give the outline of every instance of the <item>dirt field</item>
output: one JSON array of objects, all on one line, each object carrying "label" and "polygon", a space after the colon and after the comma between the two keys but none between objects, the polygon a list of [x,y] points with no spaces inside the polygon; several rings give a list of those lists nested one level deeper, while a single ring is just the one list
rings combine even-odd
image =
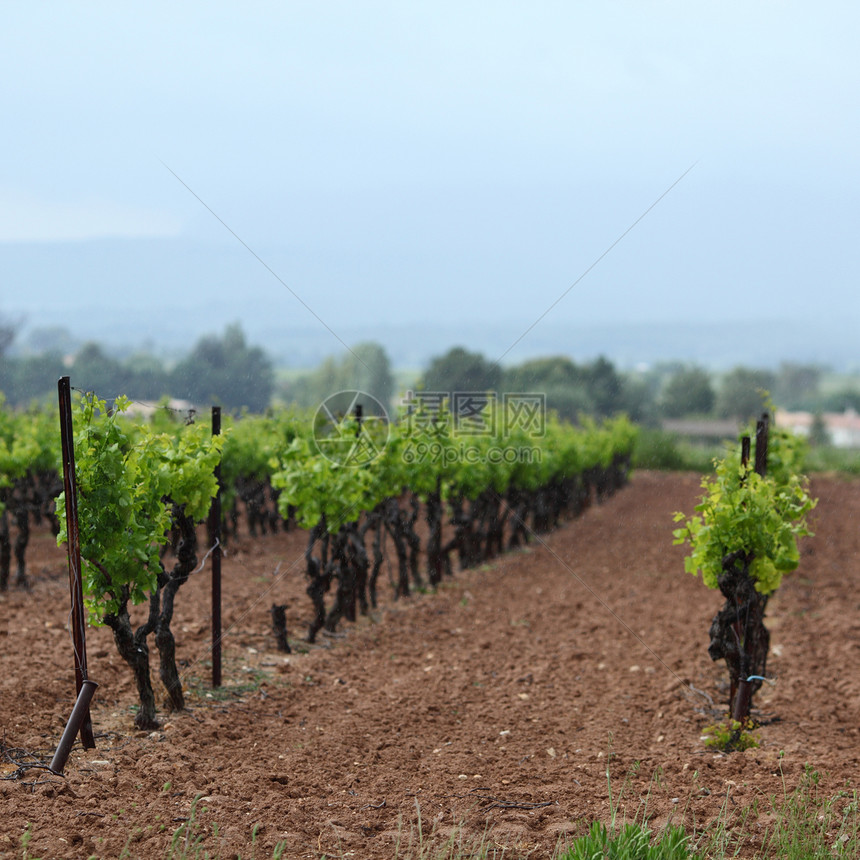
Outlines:
[{"label": "dirt field", "polygon": [[[425,834],[481,836],[519,856],[549,857],[561,836],[582,832],[593,819],[609,819],[608,760],[614,802],[631,816],[645,812],[655,826],[671,818],[700,826],[717,816],[747,809],[797,785],[807,763],[821,773],[824,791],[856,784],[860,746],[860,482],[816,477],[815,537],[805,539],[802,562],[768,606],[773,649],[768,672],[779,679],[755,697],[761,748],[726,756],[704,748],[701,729],[723,713],[725,668],[707,658],[708,628],[722,598],[682,571],[682,550],[671,545],[674,510],[691,511],[699,496],[698,476],[642,472],[622,492],[528,549],[508,555],[483,569],[459,573],[438,592],[393,603],[386,584],[382,609],[303,653],[278,654],[268,613],[273,602],[288,602],[288,627],[298,649],[311,612],[304,588],[303,536],[298,533],[235,541],[224,560],[225,688],[212,692],[208,685],[209,568],[179,592],[175,628],[191,706],[185,713],[165,714],[160,732],[140,733],[133,727],[134,684],[106,629],[88,629],[90,676],[100,684],[92,708],[97,750],[74,749],[63,780],[38,769],[0,782],[0,856],[22,857],[20,841],[29,821],[31,857],[120,857],[162,858],[175,830],[190,816],[197,796],[196,824],[208,850],[224,857],[270,857],[275,843],[286,841],[285,858],[337,856],[391,860],[421,819]],[[0,594],[0,738],[6,747],[50,758],[74,701],[65,558],[45,532],[36,534],[31,557],[32,592]],[[5,760],[0,769],[8,777],[16,765]]]}]

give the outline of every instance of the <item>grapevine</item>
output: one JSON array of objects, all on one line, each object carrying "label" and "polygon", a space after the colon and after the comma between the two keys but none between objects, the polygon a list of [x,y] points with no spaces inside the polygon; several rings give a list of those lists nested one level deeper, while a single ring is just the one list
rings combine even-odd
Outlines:
[{"label": "grapevine", "polygon": [[58,527],[54,509],[54,498],[63,486],[59,478],[59,427],[56,414],[42,408],[33,408],[24,412],[15,412],[5,409],[2,393],[0,396],[0,592],[8,587],[13,547],[10,530],[10,521],[15,525],[17,532],[14,547],[16,566],[16,584],[21,587],[27,587],[26,562],[25,556],[29,540],[31,518],[38,524],[44,518],[49,520],[55,533]]},{"label": "grapevine", "polygon": [[[509,547],[529,540],[534,533],[554,529],[564,516],[575,516],[588,504],[593,490],[601,501],[625,482],[636,432],[632,424],[622,417],[599,424],[585,420],[579,428],[550,419],[545,434],[532,435],[500,422],[506,430],[472,435],[465,441],[454,432],[450,414],[444,408],[429,415],[417,409],[386,430],[388,441],[384,448],[374,439],[365,440],[367,449],[382,452],[363,467],[328,458],[309,436],[300,434],[282,446],[271,482],[278,492],[281,515],[293,514],[299,525],[309,530],[306,560],[308,591],[315,609],[307,635],[311,642],[322,628],[333,631],[342,616],[354,621],[357,606],[363,612],[376,603],[376,581],[383,559],[383,535],[391,536],[397,560],[396,597],[404,597],[423,582],[419,567],[420,540],[416,528],[422,505],[429,530],[426,546],[428,580],[433,587],[452,569],[451,554],[456,552],[461,567],[472,567],[505,549],[505,527],[510,527]],[[338,431],[362,444],[361,434],[374,432],[347,415]],[[452,535],[447,542],[443,539],[443,514],[448,510]],[[333,606],[327,611],[324,595],[337,583]],[[369,531],[372,535],[372,561],[364,542]]]},{"label": "grapevine", "polygon": [[[141,706],[134,721],[141,728],[156,727],[155,698],[150,677],[148,636],[153,633],[160,657],[160,675],[173,708],[183,708],[184,698],[175,660],[175,643],[170,627],[176,593],[197,564],[195,524],[204,519],[216,490],[214,468],[219,459],[223,436],[212,437],[202,425],[177,426],[173,433],[153,431],[152,427],[132,427],[121,419],[130,402],[119,397],[110,411],[104,401],[89,395],[81,401],[75,441],[81,552],[87,606],[92,623],[110,626],[119,653],[134,671]],[[128,606],[145,602],[150,606],[145,622],[134,628]],[[161,559],[172,539],[176,558],[172,569],[167,570]],[[57,502],[62,525],[57,543],[67,540],[64,522],[65,499],[62,493]]]},{"label": "grapevine", "polygon": [[810,534],[807,515],[817,504],[809,495],[807,479],[793,470],[800,468],[802,446],[784,431],[774,435],[772,451],[776,468],[765,476],[753,470],[743,456],[734,455],[715,463],[715,474],[702,479],[703,496],[692,518],[677,512],[674,521],[685,524],[674,531],[674,543],[690,548],[684,562],[685,572],[701,576],[706,587],[719,588],[727,602],[711,623],[709,654],[713,660],[725,659],[730,675],[729,705],[731,718],[742,723],[748,720],[752,694],[761,687],[761,678],[765,676],[770,636],[763,622],[768,599],[780,585],[783,575],[799,566],[798,538]]},{"label": "grapevine", "polygon": [[[457,563],[463,568],[480,564],[508,548],[521,546],[624,485],[636,430],[624,417],[598,422],[583,417],[576,427],[549,416],[538,433],[517,424],[514,415],[478,413],[469,416],[481,432],[463,434],[464,416],[452,416],[445,405],[431,412],[419,407],[388,426],[347,416],[340,430],[357,448],[379,454],[362,466],[330,459],[309,416],[290,410],[228,418],[222,440],[213,444],[202,424],[186,426],[166,409],[157,409],[149,426],[136,426],[126,417],[130,401],[120,397],[111,410],[95,396],[81,399],[76,439],[85,586],[91,620],[111,626],[118,649],[133,669],[142,703],[138,724],[156,721],[147,650],[153,638],[159,651],[162,678],[174,708],[183,706],[170,629],[175,594],[197,561],[195,525],[203,519],[215,487],[213,469],[220,456],[227,534],[235,536],[241,512],[252,536],[296,524],[307,531],[307,590],[314,608],[307,639],[377,605],[378,579],[389,547],[393,549],[395,597],[406,598],[415,588],[436,587]],[[20,475],[11,472],[11,450],[25,449],[25,431],[11,430],[14,415],[0,412],[0,502]],[[40,464],[57,494],[58,436],[53,415],[45,409],[38,434],[50,427],[50,457],[39,460],[31,449],[14,460]],[[131,606],[149,604],[148,618],[133,628]],[[174,567],[166,570],[163,559],[171,541],[174,548]],[[21,424],[35,433],[32,415]]]}]

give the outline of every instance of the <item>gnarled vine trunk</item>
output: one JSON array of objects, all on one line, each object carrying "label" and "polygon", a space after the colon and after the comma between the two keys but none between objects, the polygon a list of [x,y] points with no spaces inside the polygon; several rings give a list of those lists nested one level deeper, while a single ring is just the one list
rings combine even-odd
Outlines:
[{"label": "gnarled vine trunk", "polygon": [[[323,628],[326,620],[325,595],[330,586],[332,573],[328,558],[329,537],[324,515],[317,524],[310,530],[307,547],[305,552],[306,564],[306,573],[308,580],[306,591],[314,606],[314,616],[309,625],[307,640],[311,644],[315,641],[317,633]],[[316,541],[321,541],[321,551],[320,556],[314,556],[313,551]]]},{"label": "gnarled vine trunk", "polygon": [[[8,587],[9,574],[11,559],[11,544],[8,517],[8,512],[4,507],[0,514],[0,591],[6,591]],[[4,502],[0,497],[0,505]]]},{"label": "gnarled vine trunk", "polygon": [[136,630],[132,628],[128,608],[128,589],[124,588],[120,607],[117,613],[105,614],[104,623],[111,628],[118,653],[132,669],[139,696],[139,709],[135,718],[135,724],[139,729],[150,730],[156,729],[160,726],[156,716],[156,702],[150,674],[148,636],[156,626],[159,608],[159,592],[154,593],[150,598],[150,609],[147,621]]},{"label": "gnarled vine trunk", "polygon": [[765,676],[769,643],[769,633],[763,622],[768,597],[756,591],[749,570],[753,557],[751,553],[739,551],[726,555],[722,562],[723,571],[718,578],[718,585],[727,602],[713,619],[710,630],[709,654],[712,660],[724,659],[729,672],[730,682],[729,708],[732,719],[743,722],[749,718],[753,694],[762,686],[759,678],[748,680],[752,676]]},{"label": "gnarled vine trunk", "polygon": [[170,626],[173,616],[175,596],[179,588],[187,581],[197,562],[197,538],[194,523],[182,510],[177,508],[174,512],[174,521],[178,529],[179,537],[176,549],[176,562],[169,574],[165,572],[159,578],[159,586],[162,592],[160,609],[155,629],[155,642],[159,652],[160,678],[167,692],[167,705],[170,710],[183,710],[185,706],[184,692],[176,663],[176,650],[175,639]]}]

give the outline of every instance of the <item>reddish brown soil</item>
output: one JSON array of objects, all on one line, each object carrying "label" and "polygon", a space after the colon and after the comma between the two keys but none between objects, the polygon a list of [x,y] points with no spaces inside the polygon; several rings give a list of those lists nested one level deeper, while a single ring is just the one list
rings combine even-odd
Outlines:
[{"label": "reddish brown soil", "polygon": [[[0,856],[22,856],[20,839],[29,821],[31,857],[88,857],[165,858],[171,835],[189,815],[198,795],[197,822],[210,854],[265,858],[282,839],[286,857],[350,856],[391,860],[418,824],[442,837],[462,828],[463,839],[484,838],[518,856],[550,857],[560,837],[580,833],[594,819],[608,820],[610,804],[606,773],[609,756],[614,801],[631,816],[645,812],[656,827],[671,817],[701,826],[721,813],[735,814],[759,801],[759,812],[772,808],[769,798],[797,785],[807,763],[820,772],[827,792],[857,777],[860,703],[860,482],[818,477],[811,487],[819,498],[815,537],[806,540],[800,569],[786,581],[768,609],[775,687],[765,687],[755,701],[762,747],[725,756],[704,748],[700,730],[715,719],[708,697],[723,705],[725,669],[707,658],[708,626],[722,598],[682,571],[682,549],[671,546],[672,512],[691,511],[699,496],[698,476],[638,472],[628,488],[525,551],[512,553],[481,570],[459,573],[438,592],[392,603],[386,584],[383,608],[314,648],[286,657],[276,652],[269,612],[272,602],[288,602],[288,626],[299,649],[311,606],[304,594],[303,535],[291,534],[235,542],[224,562],[225,688],[212,694],[208,687],[208,568],[179,592],[175,628],[191,701],[187,712],[166,715],[160,732],[142,733],[133,728],[134,686],[105,629],[87,631],[91,677],[100,684],[92,709],[98,749],[74,749],[63,780],[36,769],[0,782]],[[31,556],[32,591],[0,595],[0,729],[6,746],[50,757],[74,702],[65,559],[47,534],[37,534]]]}]

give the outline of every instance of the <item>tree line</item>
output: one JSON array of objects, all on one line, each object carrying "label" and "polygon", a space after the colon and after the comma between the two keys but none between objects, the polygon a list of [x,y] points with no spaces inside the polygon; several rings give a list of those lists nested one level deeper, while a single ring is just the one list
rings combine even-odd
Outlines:
[{"label": "tree line", "polygon": [[0,387],[9,405],[21,406],[56,395],[56,381],[61,376],[69,374],[76,388],[110,398],[122,394],[134,400],[153,401],[168,397],[186,400],[194,404],[221,405],[229,409],[246,408],[257,413],[269,407],[274,390],[274,370],[272,362],[263,349],[249,344],[240,326],[230,324],[222,335],[207,335],[198,340],[189,353],[171,365],[150,353],[136,353],[124,359],[113,358],[99,343],[87,342],[71,356],[49,346],[41,352],[25,356],[0,355]]},{"label": "tree line", "polygon": [[228,325],[223,333],[201,337],[187,354],[172,363],[144,351],[119,359],[109,354],[102,345],[91,341],[71,352],[60,334],[36,353],[12,355],[10,351],[15,335],[14,326],[0,325],[0,387],[9,405],[20,406],[55,395],[57,377],[70,374],[76,387],[109,398],[123,393],[134,400],[154,401],[168,396],[200,405],[218,404],[227,410],[261,412],[274,403],[292,403],[312,409],[340,390],[360,390],[372,395],[391,411],[407,389],[453,394],[457,392],[542,393],[548,407],[564,419],[574,421],[583,413],[603,418],[623,412],[642,424],[658,425],[662,419],[687,417],[747,419],[761,412],[764,391],[780,409],[820,412],[860,408],[860,385],[855,377],[842,377],[834,386],[822,366],[784,363],[775,370],[739,366],[721,375],[691,363],[669,362],[643,370],[621,371],[605,356],[579,363],[564,355],[532,359],[506,367],[460,345],[434,357],[422,372],[395,371],[384,348],[376,342],[363,342],[307,371],[277,368],[263,349],[249,343],[239,324]]}]

